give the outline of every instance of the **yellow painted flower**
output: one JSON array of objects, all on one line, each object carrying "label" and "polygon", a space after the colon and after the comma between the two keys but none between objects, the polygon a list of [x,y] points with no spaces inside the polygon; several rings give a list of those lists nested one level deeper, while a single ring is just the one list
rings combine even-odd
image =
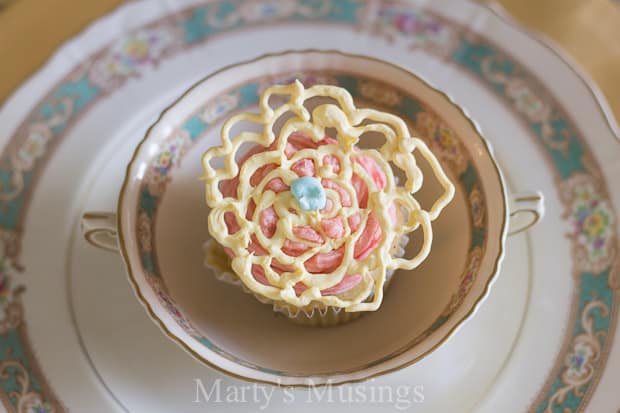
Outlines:
[{"label": "yellow painted flower", "polygon": [[149,53],[149,44],[143,41],[139,40],[133,40],[125,44],[124,50],[126,54],[134,59],[134,60],[139,61],[143,60],[148,57]]},{"label": "yellow painted flower", "polygon": [[160,167],[162,167],[167,168],[170,164],[171,159],[172,157],[170,152],[169,151],[165,151],[160,155],[158,163]]},{"label": "yellow painted flower", "polygon": [[605,217],[601,213],[597,211],[585,219],[583,226],[584,233],[585,231],[589,237],[594,237],[601,234],[605,228]]},{"label": "yellow painted flower", "polygon": [[456,145],[456,142],[453,135],[451,130],[445,129],[441,129],[440,132],[440,143],[442,147],[446,149],[450,149]]}]

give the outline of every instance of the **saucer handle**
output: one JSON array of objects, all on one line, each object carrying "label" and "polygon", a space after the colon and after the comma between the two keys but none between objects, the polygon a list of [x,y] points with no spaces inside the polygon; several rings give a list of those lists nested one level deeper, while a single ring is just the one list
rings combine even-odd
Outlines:
[{"label": "saucer handle", "polygon": [[[83,214],[81,221],[81,226],[83,235],[87,242],[96,247],[110,251],[118,252],[117,221],[116,214],[107,212],[88,212]],[[510,213],[508,236],[513,235],[524,231],[535,225],[544,216],[544,199],[542,193],[534,191],[516,193],[512,197],[512,207]]]},{"label": "saucer handle", "polygon": [[84,238],[92,245],[99,248],[110,251],[118,252],[117,221],[116,214],[105,212],[87,212],[82,215],[81,222],[81,227]]},{"label": "saucer handle", "polygon": [[535,225],[544,215],[544,198],[541,192],[537,191],[527,191],[525,192],[520,192],[512,195],[512,205],[509,216],[508,235],[513,235],[524,231]]}]

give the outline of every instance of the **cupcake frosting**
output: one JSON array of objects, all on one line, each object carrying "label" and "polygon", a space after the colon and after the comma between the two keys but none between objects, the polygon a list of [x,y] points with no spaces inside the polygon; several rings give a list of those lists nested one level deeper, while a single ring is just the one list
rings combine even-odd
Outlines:
[{"label": "cupcake frosting", "polygon": [[[403,120],[391,114],[371,109],[357,109],[348,91],[334,86],[316,85],[306,90],[299,81],[289,85],[271,86],[260,98],[260,113],[246,113],[233,116],[224,125],[221,133],[222,145],[211,149],[203,156],[206,184],[206,201],[211,209],[208,219],[210,235],[222,245],[231,258],[232,269],[249,290],[273,300],[281,300],[298,307],[315,303],[357,311],[376,310],[381,303],[386,272],[400,268],[409,269],[417,267],[428,255],[432,241],[431,223],[453,197],[454,188],[435,157],[421,140],[411,137]],[[423,209],[413,196],[423,185],[423,174],[417,165],[415,155],[421,155],[427,162],[444,191],[428,211]],[[412,259],[393,256],[394,247],[402,237],[420,228],[425,238],[419,251]],[[385,142],[376,149],[361,149],[358,145],[368,132],[383,135]],[[274,109],[269,105],[272,95],[288,97],[287,101]],[[392,165],[405,172],[404,183],[396,184]],[[318,103],[311,111],[304,105],[309,99],[330,98]],[[259,124],[261,131],[237,130],[241,125]],[[253,145],[243,156],[237,153],[245,142]]]}]

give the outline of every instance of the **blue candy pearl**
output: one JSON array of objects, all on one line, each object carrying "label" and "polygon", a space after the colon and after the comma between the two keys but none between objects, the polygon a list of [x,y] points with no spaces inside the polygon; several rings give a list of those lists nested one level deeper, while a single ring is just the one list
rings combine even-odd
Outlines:
[{"label": "blue candy pearl", "polygon": [[305,176],[294,180],[291,184],[291,192],[302,210],[310,211],[319,210],[324,208],[326,204],[326,196],[325,191],[318,179],[310,176]]}]

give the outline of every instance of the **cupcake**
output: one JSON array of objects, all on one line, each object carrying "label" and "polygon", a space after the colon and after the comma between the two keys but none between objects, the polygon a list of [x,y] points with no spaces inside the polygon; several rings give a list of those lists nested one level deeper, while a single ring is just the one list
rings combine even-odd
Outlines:
[{"label": "cupcake", "polygon": [[[403,120],[391,114],[371,109],[357,109],[346,89],[318,84],[306,89],[298,81],[289,85],[277,85],[266,89],[260,97],[260,112],[234,115],[224,125],[221,133],[222,145],[208,150],[203,157],[206,186],[206,202],[210,209],[208,224],[212,240],[206,244],[206,265],[213,269],[219,279],[236,285],[296,323],[323,326],[340,324],[356,318],[365,312],[377,310],[383,301],[383,293],[396,269],[413,269],[423,261],[430,251],[432,240],[432,222],[453,197],[454,188],[435,157],[421,140],[411,137]],[[415,155],[423,156],[444,190],[429,211],[424,210],[413,196],[423,184],[422,172],[416,163]],[[409,233],[422,228],[424,238],[420,251],[412,258],[402,258]],[[377,149],[361,149],[358,145],[361,136],[368,133],[380,133],[386,141]],[[260,132],[246,131],[231,133],[237,125],[259,124]],[[269,106],[272,95],[289,98],[275,108]],[[393,166],[405,172],[401,183],[395,178]],[[244,143],[252,144],[243,155],[238,153]]]}]

